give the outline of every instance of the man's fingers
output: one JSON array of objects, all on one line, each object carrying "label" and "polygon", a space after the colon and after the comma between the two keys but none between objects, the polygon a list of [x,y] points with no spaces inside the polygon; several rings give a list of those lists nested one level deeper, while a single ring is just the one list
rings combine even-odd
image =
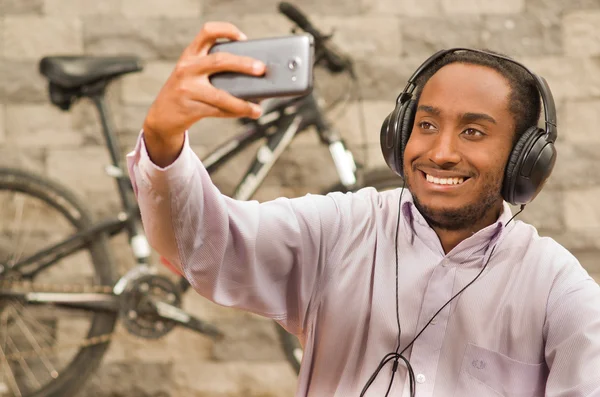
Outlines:
[{"label": "man's fingers", "polygon": [[255,118],[259,117],[262,111],[260,105],[238,98],[223,90],[218,89],[211,85],[206,83],[201,77],[195,80],[189,79],[181,89],[179,96],[195,102],[197,104],[203,104],[215,107],[239,117],[250,117]]},{"label": "man's fingers", "polygon": [[204,90],[203,95],[206,99],[202,101],[216,107],[226,112],[234,114],[240,117],[246,116],[255,118],[261,115],[262,110],[260,105],[238,98],[223,90],[218,89],[210,85],[209,88]]},{"label": "man's fingers", "polygon": [[232,112],[219,108],[207,103],[196,102],[197,110],[199,112],[205,117],[231,118],[249,117],[256,118],[260,117],[260,113],[246,114],[241,115],[238,113]]},{"label": "man's fingers", "polygon": [[220,52],[195,58],[187,63],[186,67],[190,69],[189,71],[195,74],[212,74],[220,72],[234,72],[257,76],[264,75],[266,68],[264,63],[256,59],[249,57],[236,55],[224,52]]},{"label": "man's fingers", "polygon": [[207,117],[224,118],[238,118],[239,116],[237,115],[212,106],[206,105],[207,107],[205,113],[203,113],[207,115]]},{"label": "man's fingers", "polygon": [[242,32],[233,24],[226,22],[208,22],[203,25],[201,30],[194,39],[189,48],[196,54],[206,54],[212,45],[219,39],[226,39],[238,41],[247,39],[246,35]]}]

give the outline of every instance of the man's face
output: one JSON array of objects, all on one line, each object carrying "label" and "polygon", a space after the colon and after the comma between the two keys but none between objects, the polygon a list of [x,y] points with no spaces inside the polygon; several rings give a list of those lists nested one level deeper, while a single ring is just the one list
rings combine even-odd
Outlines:
[{"label": "man's face", "polygon": [[404,152],[404,164],[406,184],[413,195],[415,204],[431,226],[447,230],[459,230],[469,228],[501,205],[501,190],[506,162],[512,147],[514,132],[514,119],[508,109],[510,90],[509,82],[500,74],[491,68],[469,64],[453,63],[443,67],[431,77],[424,87],[419,101],[412,132]]}]

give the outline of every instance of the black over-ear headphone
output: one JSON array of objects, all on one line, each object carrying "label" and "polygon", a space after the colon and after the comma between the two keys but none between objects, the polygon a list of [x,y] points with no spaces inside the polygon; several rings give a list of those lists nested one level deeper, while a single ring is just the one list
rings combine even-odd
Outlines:
[{"label": "black over-ear headphone", "polygon": [[502,189],[502,196],[504,200],[514,205],[523,205],[532,201],[540,191],[553,170],[556,158],[556,150],[554,144],[557,137],[556,109],[551,91],[545,79],[535,74],[519,62],[504,56],[480,50],[464,48],[454,48],[447,50],[442,50],[434,54],[421,65],[410,78],[404,90],[397,98],[395,109],[386,117],[381,128],[380,143],[384,158],[389,167],[398,175],[404,178],[403,161],[404,150],[412,130],[416,111],[417,101],[413,96],[413,92],[416,87],[415,80],[433,63],[447,54],[459,51],[471,51],[485,54],[511,62],[523,68],[534,78],[544,106],[545,122],[545,129],[541,129],[537,125],[529,127],[520,137],[512,149],[505,171]]}]

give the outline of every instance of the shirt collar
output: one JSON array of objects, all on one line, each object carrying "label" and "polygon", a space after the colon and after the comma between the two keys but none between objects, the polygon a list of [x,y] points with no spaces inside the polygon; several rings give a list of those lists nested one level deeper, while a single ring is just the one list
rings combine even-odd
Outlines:
[{"label": "shirt collar", "polygon": [[408,234],[412,245],[414,242],[415,238],[419,238],[424,244],[434,252],[440,255],[450,262],[457,265],[467,266],[470,264],[482,266],[487,262],[495,247],[501,239],[515,224],[507,224],[512,218],[512,211],[509,205],[505,201],[503,204],[503,209],[496,222],[480,230],[460,243],[452,250],[448,254],[444,254],[442,246],[436,233],[428,224],[414,204],[412,194],[405,188],[401,198],[401,209],[403,221],[400,227],[405,227],[409,230]]}]

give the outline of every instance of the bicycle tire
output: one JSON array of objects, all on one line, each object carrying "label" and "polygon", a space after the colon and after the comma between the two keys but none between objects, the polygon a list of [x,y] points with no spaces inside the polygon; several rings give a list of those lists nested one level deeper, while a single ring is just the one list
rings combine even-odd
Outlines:
[{"label": "bicycle tire", "polygon": [[[89,210],[70,190],[58,183],[46,177],[24,170],[9,168],[0,168],[0,191],[5,190],[17,192],[35,197],[52,206],[68,220],[78,231],[91,226],[93,222]],[[32,392],[22,397],[66,397],[75,395],[98,367],[111,342],[102,343],[81,348],[73,357],[72,361],[66,365],[56,379],[52,380],[40,389]],[[108,237],[103,234],[92,240],[88,246],[95,274],[96,281],[102,285],[114,285],[116,274],[108,245]],[[117,313],[107,312],[94,312],[87,337],[97,336],[113,332],[117,321]]]},{"label": "bicycle tire", "polygon": [[[351,191],[356,191],[365,187],[373,187],[378,191],[402,187],[402,179],[393,173],[387,168],[381,168],[374,169],[366,173],[362,178],[360,185]],[[276,322],[277,333],[286,359],[296,373],[299,373],[301,364],[301,355],[302,347],[296,337],[288,332]],[[349,190],[339,183],[324,190],[323,194],[337,191],[346,192]]]}]

